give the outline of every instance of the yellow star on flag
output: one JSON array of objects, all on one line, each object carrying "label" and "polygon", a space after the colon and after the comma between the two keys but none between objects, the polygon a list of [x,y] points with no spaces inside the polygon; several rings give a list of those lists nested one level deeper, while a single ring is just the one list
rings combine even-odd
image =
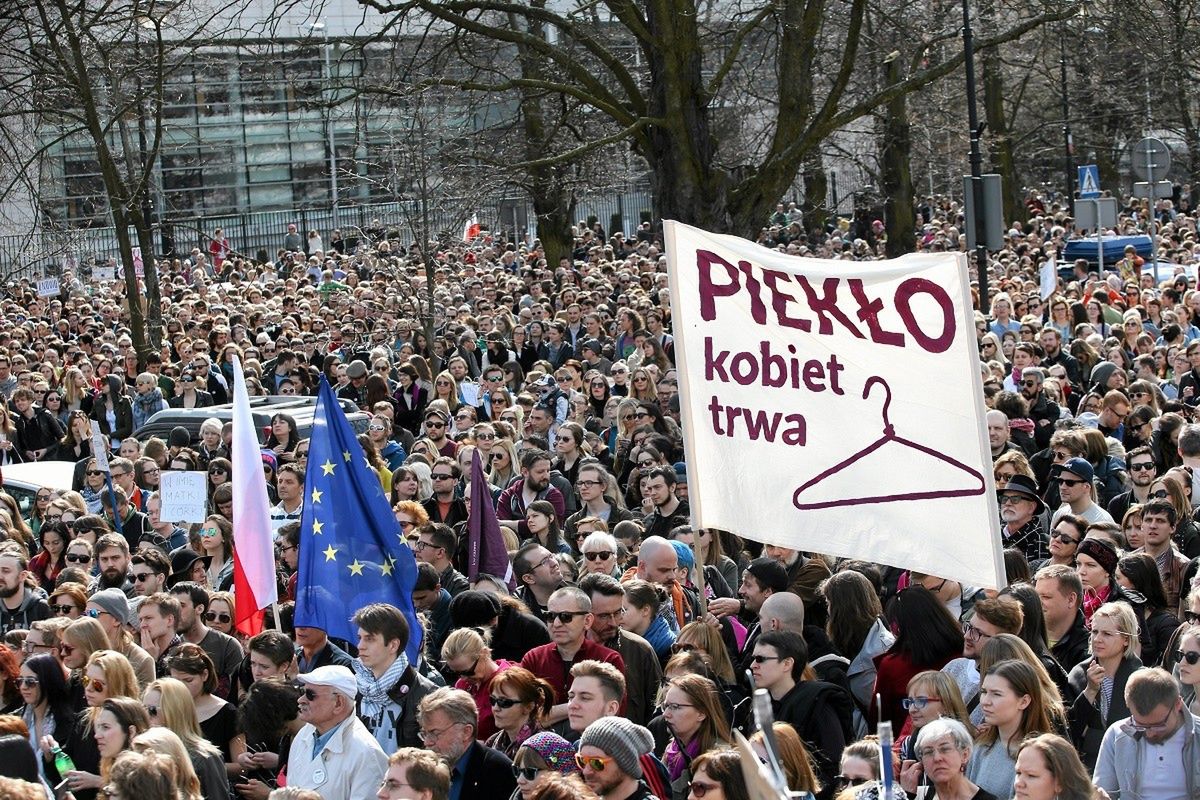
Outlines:
[{"label": "yellow star on flag", "polygon": [[321,499],[323,493],[314,487],[311,494],[311,499],[314,504],[320,503]]},{"label": "yellow star on flag", "polygon": [[367,565],[361,563],[356,559],[349,567],[351,574],[357,576],[361,576],[363,568]]},{"label": "yellow star on flag", "polygon": [[327,561],[331,561],[335,560],[337,549],[331,545],[323,551]]},{"label": "yellow star on flag", "polygon": [[335,464],[327,459],[325,463],[321,465],[323,472],[323,476],[330,476],[334,474]]},{"label": "yellow star on flag", "polygon": [[350,462],[352,457],[351,451],[347,450],[343,452],[343,456],[345,462]]},{"label": "yellow star on flag", "polygon": [[389,557],[385,562],[381,564],[381,574],[385,576],[390,576],[393,571],[393,566],[395,562],[394,558]]},{"label": "yellow star on flag", "polygon": [[321,535],[323,531],[323,523],[318,520],[314,520],[312,526],[312,531],[314,535]]}]

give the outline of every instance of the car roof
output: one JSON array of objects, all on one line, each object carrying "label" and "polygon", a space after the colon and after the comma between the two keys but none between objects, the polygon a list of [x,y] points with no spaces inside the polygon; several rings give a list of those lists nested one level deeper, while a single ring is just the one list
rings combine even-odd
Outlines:
[{"label": "car roof", "polygon": [[28,488],[48,488],[61,491],[71,490],[75,466],[75,462],[59,461],[43,461],[6,465],[2,471],[4,485],[12,484]]}]

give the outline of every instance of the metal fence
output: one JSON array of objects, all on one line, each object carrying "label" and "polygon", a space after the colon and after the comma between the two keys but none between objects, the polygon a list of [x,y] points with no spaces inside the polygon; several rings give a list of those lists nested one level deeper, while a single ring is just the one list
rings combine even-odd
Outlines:
[{"label": "metal fence", "polygon": [[[206,252],[214,230],[221,228],[235,250],[248,256],[273,258],[276,251],[281,247],[289,225],[295,224],[303,239],[311,229],[318,231],[327,247],[331,231],[337,226],[352,243],[377,224],[403,241],[412,240],[405,221],[420,210],[413,201],[339,207],[335,226],[332,208],[302,208],[168,220],[155,227],[155,248],[162,254],[169,245],[177,255],[187,255],[195,246]],[[65,230],[43,230],[0,237],[0,275],[7,280],[58,274],[66,267],[120,257],[115,227],[96,227]],[[576,205],[575,220],[596,220],[611,236],[614,218],[619,216],[619,229],[631,237],[641,220],[651,218],[652,196],[647,190],[624,193],[584,198]],[[537,235],[537,221],[527,197],[499,199],[477,209],[478,221],[489,229],[533,237]],[[432,231],[458,235],[465,221],[461,215],[430,209]],[[130,238],[136,243],[136,236],[130,228]]]}]

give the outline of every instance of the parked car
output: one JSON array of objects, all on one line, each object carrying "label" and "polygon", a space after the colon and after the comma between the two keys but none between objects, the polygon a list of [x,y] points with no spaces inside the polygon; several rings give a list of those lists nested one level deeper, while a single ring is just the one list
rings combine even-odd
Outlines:
[{"label": "parked car", "polygon": [[[200,428],[205,419],[215,418],[224,422],[231,421],[234,406],[231,403],[194,409],[168,408],[153,414],[142,427],[134,431],[133,437],[143,442],[152,437],[167,440],[172,429],[180,425],[187,429],[194,445],[200,442]],[[313,396],[263,396],[249,398],[259,443],[264,443],[270,431],[270,419],[277,413],[284,413],[296,419],[298,438],[308,438],[311,433],[317,397]],[[369,419],[368,415],[360,411],[354,402],[340,398],[339,403],[356,433],[365,433]]]},{"label": "parked car", "polygon": [[71,489],[75,463],[63,461],[44,461],[15,464],[3,467],[1,473],[3,480],[3,490],[17,500],[23,516],[27,517],[34,503],[39,489],[48,488],[57,491],[67,491]]}]

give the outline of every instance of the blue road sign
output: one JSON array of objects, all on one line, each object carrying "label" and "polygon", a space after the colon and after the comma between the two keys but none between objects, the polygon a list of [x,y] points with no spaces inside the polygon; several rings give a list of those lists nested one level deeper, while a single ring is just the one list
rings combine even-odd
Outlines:
[{"label": "blue road sign", "polygon": [[1101,195],[1099,179],[1098,166],[1093,164],[1093,165],[1078,166],[1078,183],[1079,189],[1078,196],[1081,198],[1095,198]]}]

